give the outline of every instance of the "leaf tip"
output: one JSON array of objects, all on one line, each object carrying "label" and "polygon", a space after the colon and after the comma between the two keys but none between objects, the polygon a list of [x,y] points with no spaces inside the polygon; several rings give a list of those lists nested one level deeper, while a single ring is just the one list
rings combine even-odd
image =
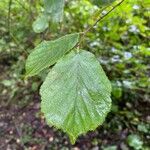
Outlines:
[{"label": "leaf tip", "polygon": [[74,145],[76,141],[77,137],[74,136],[69,134],[69,138],[72,145]]}]

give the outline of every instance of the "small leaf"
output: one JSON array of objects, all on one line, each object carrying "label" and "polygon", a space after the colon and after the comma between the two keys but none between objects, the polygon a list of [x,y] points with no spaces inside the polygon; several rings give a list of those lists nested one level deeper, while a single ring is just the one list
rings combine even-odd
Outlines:
[{"label": "small leaf", "polygon": [[128,136],[127,141],[130,147],[132,147],[136,150],[140,150],[142,148],[143,142],[139,136],[135,134],[132,134]]},{"label": "small leaf", "polygon": [[140,123],[139,125],[138,123],[138,128],[137,129],[142,132],[144,133],[148,133],[150,130],[150,124]]},{"label": "small leaf", "polygon": [[81,50],[81,51],[77,53],[73,52],[69,53],[68,55],[63,57],[52,69],[46,78],[46,79],[41,87],[40,92],[42,100],[41,107],[42,112],[43,112],[48,123],[49,124],[61,129],[69,135],[71,143],[75,143],[76,138],[81,134],[85,133],[90,130],[93,130],[103,123],[107,114],[110,111],[111,103],[110,95],[111,91],[111,85],[102,68],[99,63],[94,56],[94,55],[89,52]]},{"label": "small leaf", "polygon": [[39,16],[34,22],[32,26],[34,31],[34,32],[39,33],[43,32],[47,27],[48,29],[49,22],[48,24],[48,20],[46,16],[42,15],[43,16]]},{"label": "small leaf", "polygon": [[52,65],[66,53],[71,49],[77,44],[79,38],[79,34],[77,33],[73,34],[70,34],[62,37],[56,40],[52,41],[45,41],[39,44],[29,56],[28,56],[26,64],[26,77],[28,76],[32,76],[37,74],[47,67]]},{"label": "small leaf", "polygon": [[122,89],[117,83],[113,83],[112,86],[113,87],[112,90],[112,95],[113,95],[115,99],[120,99],[122,95]]},{"label": "small leaf", "polygon": [[4,86],[9,87],[14,84],[11,80],[4,80],[1,82]]},{"label": "small leaf", "polygon": [[63,18],[64,4],[64,0],[44,0],[45,12],[49,17],[50,19],[53,23],[57,22],[61,22]]}]

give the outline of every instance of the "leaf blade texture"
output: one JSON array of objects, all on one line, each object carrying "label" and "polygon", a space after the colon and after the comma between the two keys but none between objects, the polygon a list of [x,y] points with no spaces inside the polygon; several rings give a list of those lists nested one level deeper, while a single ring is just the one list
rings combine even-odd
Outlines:
[{"label": "leaf blade texture", "polygon": [[40,94],[42,99],[41,106],[41,111],[44,113],[47,123],[54,126],[57,128],[61,129],[69,135],[72,144],[74,144],[77,137],[81,134],[85,133],[90,130],[93,130],[103,123],[107,114],[110,110],[111,106],[111,101],[110,97],[111,89],[111,85],[102,68],[99,63],[94,56],[94,55],[86,51],[82,51],[78,53],[72,52],[62,58],[53,68],[49,73],[40,90]]},{"label": "leaf blade texture", "polygon": [[77,44],[79,38],[79,34],[77,33],[73,33],[75,34],[70,34],[62,37],[56,40],[52,41],[45,41],[40,43],[28,57],[26,63],[26,77],[31,76],[37,75],[39,73],[44,69],[52,65],[66,53],[71,49]]}]

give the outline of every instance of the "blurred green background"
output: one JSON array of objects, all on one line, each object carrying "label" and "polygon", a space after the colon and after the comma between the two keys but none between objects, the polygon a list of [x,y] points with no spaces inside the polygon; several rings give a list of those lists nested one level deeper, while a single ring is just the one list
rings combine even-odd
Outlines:
[{"label": "blurred green background", "polygon": [[[55,25],[50,23],[49,28],[42,33],[36,34],[32,28],[32,24],[43,11],[43,0],[1,0],[0,3],[0,150],[58,150],[67,150],[71,149],[76,150],[119,150],[150,150],[150,0],[127,0],[99,23],[87,34],[85,39],[82,44],[82,48],[94,53],[103,67],[112,84],[113,89],[112,94],[112,99],[113,103],[111,111],[107,117],[104,124],[95,131],[79,137],[75,145],[71,145],[66,135],[60,131],[46,125],[43,116],[40,112],[40,98],[38,94],[38,90],[48,71],[46,70],[38,76],[24,80],[25,68],[25,62],[27,57],[34,47],[42,41],[55,39],[63,35],[70,33],[83,31],[95,21],[99,12],[103,7],[97,5],[91,0],[66,0],[65,5],[64,19],[61,24]],[[106,13],[106,9],[101,13]]]}]

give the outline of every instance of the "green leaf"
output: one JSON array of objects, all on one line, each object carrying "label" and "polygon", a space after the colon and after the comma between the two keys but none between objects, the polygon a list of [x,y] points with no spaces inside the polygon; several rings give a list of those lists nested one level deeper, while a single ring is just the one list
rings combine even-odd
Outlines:
[{"label": "green leaf", "polygon": [[139,136],[135,134],[132,134],[128,136],[127,141],[129,145],[130,146],[134,148],[136,150],[140,150],[142,148],[143,142]]},{"label": "green leaf", "polygon": [[70,34],[62,37],[56,40],[52,41],[45,41],[39,44],[34,50],[28,57],[26,63],[26,77],[28,76],[32,76],[37,74],[47,67],[52,65],[66,53],[71,49],[77,44],[79,38],[79,34],[77,33],[73,34]]},{"label": "green leaf", "polygon": [[99,6],[107,5],[115,1],[116,0],[91,0],[92,3]]},{"label": "green leaf", "polygon": [[50,18],[51,21],[55,23],[56,22],[61,22],[63,18],[64,4],[64,0],[44,0],[45,12]]},{"label": "green leaf", "polygon": [[53,68],[48,75],[45,81],[41,87],[40,92],[42,100],[41,105],[41,109],[44,114],[48,124],[55,126],[57,128],[61,129],[69,135],[71,143],[75,143],[76,138],[81,134],[85,133],[90,130],[93,130],[103,123],[107,114],[110,110],[111,104],[110,94],[111,92],[111,85],[102,68],[99,63],[94,56],[94,55],[89,52],[81,50],[80,52],[72,52],[62,58]]},{"label": "green leaf", "polygon": [[46,16],[42,15],[43,16],[39,16],[34,22],[32,26],[34,31],[34,32],[39,33],[43,32],[47,27],[48,29],[49,22],[48,24],[48,20]]},{"label": "green leaf", "polygon": [[150,124],[142,123],[138,124],[138,125],[137,129],[142,132],[144,133],[148,133],[150,130]]},{"label": "green leaf", "polygon": [[112,86],[113,87],[112,90],[112,95],[113,95],[115,99],[120,99],[122,95],[122,89],[117,83],[113,83]]}]

